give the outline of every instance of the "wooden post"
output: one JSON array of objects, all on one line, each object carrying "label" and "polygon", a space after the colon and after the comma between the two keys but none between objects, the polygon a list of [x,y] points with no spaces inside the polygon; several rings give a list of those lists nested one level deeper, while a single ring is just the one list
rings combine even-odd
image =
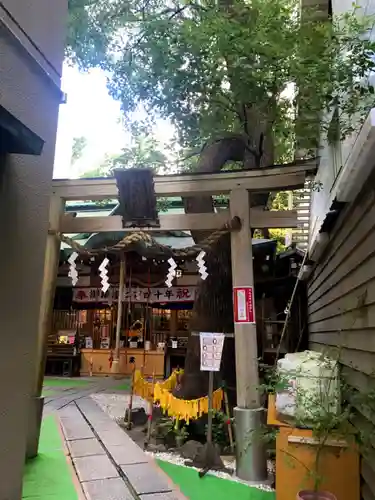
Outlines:
[{"label": "wooden post", "polygon": [[234,445],[233,435],[231,418],[229,405],[228,396],[226,388],[227,387],[223,387],[224,403],[225,411],[227,419],[228,433],[229,440],[232,453],[233,453],[235,448]]},{"label": "wooden post", "polygon": [[30,458],[37,456],[40,429],[43,407],[42,391],[45,367],[47,347],[47,340],[50,332],[56,281],[58,268],[60,248],[60,241],[54,233],[54,231],[58,232],[61,218],[63,216],[65,203],[60,197],[52,195],[50,202],[49,223],[50,234],[48,234],[45,254],[44,275],[41,296],[39,319],[37,350],[37,362],[35,366],[32,394],[32,404],[28,427],[26,456]]},{"label": "wooden post", "polygon": [[[237,374],[237,406],[244,408],[258,408],[260,403],[258,385],[259,387],[257,340],[256,327],[255,323],[234,324],[235,338],[236,372]],[[237,216],[241,219],[242,226],[240,231],[231,232],[231,249],[232,275],[233,287],[254,287],[252,247],[252,241],[250,225],[249,194],[247,190],[243,189],[240,189],[231,191],[230,198],[230,209],[232,217]]]},{"label": "wooden post", "polygon": [[123,295],[125,280],[125,270],[126,264],[125,255],[121,260],[120,264],[119,287],[118,301],[117,312],[116,335],[115,340],[115,350],[114,357],[111,369],[112,373],[118,374],[120,370],[120,340],[122,319],[123,301]]},{"label": "wooden post", "polygon": [[209,377],[208,398],[208,415],[207,436],[207,443],[212,444],[212,434],[213,412],[213,395],[214,377],[214,373],[213,371],[209,371]]},{"label": "wooden post", "polygon": [[[128,407],[127,421],[126,424],[127,429],[130,430],[132,425],[132,421],[131,420],[132,416],[133,400],[134,391],[135,375],[135,371],[136,367],[135,362],[135,360],[132,364],[132,372],[131,385],[131,389]],[[125,416],[125,421],[126,419],[126,414]]]},{"label": "wooden post", "polygon": [[[235,338],[236,374],[237,386],[237,406],[234,410],[236,424],[237,456],[236,466],[238,475],[242,480],[257,481],[262,481],[267,477],[266,458],[262,444],[255,437],[262,424],[262,408],[260,408],[257,339],[255,319],[255,308],[253,299],[252,310],[253,318],[246,322],[235,322],[234,328]],[[233,287],[252,287],[252,293],[254,299],[254,286],[250,208],[249,192],[245,189],[239,188],[230,192],[230,209],[231,217],[238,216],[241,220],[241,230],[231,233],[231,254]]]},{"label": "wooden post", "polygon": [[42,295],[40,307],[39,324],[38,353],[38,357],[40,364],[36,367],[35,390],[35,394],[40,396],[42,391],[44,375],[47,341],[48,335],[50,332],[56,283],[61,245],[60,241],[54,232],[59,232],[60,221],[65,209],[65,201],[56,196],[52,196],[50,201],[49,224],[50,235],[48,233],[45,257],[44,273],[43,282]]},{"label": "wooden post", "polygon": [[146,439],[144,445],[145,449],[147,449],[149,443],[150,443],[152,428],[153,413],[154,403],[155,380],[155,371],[153,371],[152,380],[152,397],[149,402],[149,412],[147,424],[147,432]]}]

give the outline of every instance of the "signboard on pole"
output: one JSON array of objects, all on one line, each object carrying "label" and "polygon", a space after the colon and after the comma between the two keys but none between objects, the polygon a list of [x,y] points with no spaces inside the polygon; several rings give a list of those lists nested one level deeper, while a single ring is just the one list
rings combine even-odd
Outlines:
[{"label": "signboard on pole", "polygon": [[254,295],[254,291],[252,286],[248,286],[246,287],[234,287],[233,290],[234,319],[235,324],[255,324],[255,312]]},{"label": "signboard on pole", "polygon": [[201,357],[201,371],[220,371],[221,360],[222,356],[225,334],[219,333],[201,332],[200,335]]}]

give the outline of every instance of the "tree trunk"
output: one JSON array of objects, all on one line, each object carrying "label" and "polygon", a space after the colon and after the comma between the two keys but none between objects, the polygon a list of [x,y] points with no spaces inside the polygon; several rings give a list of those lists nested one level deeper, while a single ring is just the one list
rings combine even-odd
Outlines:
[{"label": "tree trunk", "polygon": [[[231,248],[230,235],[226,234],[207,252],[205,259],[208,270],[208,278],[199,282],[198,295],[194,304],[192,320],[190,326],[191,334],[188,343],[184,374],[181,381],[181,385],[175,391],[175,396],[184,399],[194,399],[207,394],[208,388],[208,373],[200,371],[200,346],[199,331],[234,333],[232,297]],[[263,158],[257,159],[247,148],[249,142],[248,137],[232,135],[208,145],[203,149],[198,165],[198,172],[219,172],[228,161],[241,161],[253,168],[259,167],[259,163],[263,164]],[[229,389],[230,402],[235,402],[236,371],[235,366],[235,347],[234,338],[226,338],[223,351],[221,373],[215,373],[215,388],[219,386],[224,379]],[[214,211],[213,203],[210,195],[205,197],[188,197],[183,200],[186,213],[206,213]],[[265,206],[268,199],[268,193],[262,193],[252,196],[251,202],[252,206]],[[196,231],[191,234],[197,243],[207,236],[207,232],[201,231]],[[268,160],[272,156],[267,154]]]},{"label": "tree trunk", "polygon": [[[236,64],[232,64],[230,54],[223,54],[227,69],[230,86],[234,100],[238,102],[237,112],[244,134],[230,135],[206,146],[202,151],[198,165],[198,172],[219,172],[228,161],[241,161],[245,169],[249,169],[272,165],[274,161],[273,122],[275,114],[277,89],[271,98],[266,92],[253,103],[250,95],[248,101],[241,102],[242,90],[238,84],[241,80],[241,71]],[[191,329],[196,332],[202,331],[232,333],[234,329],[233,320],[230,235],[225,235],[210,251],[205,258],[209,276],[206,280],[199,283],[198,296],[194,305]],[[200,347],[199,336],[191,335],[188,344],[184,376],[180,387],[176,395],[185,399],[195,398],[207,394],[208,382],[207,372],[200,372]],[[234,338],[226,338],[222,360],[222,372],[215,375],[215,384],[219,384],[222,375],[227,385],[235,388],[235,351]],[[244,9],[243,19],[240,10],[235,10],[233,0],[219,0],[218,5],[223,16],[236,17],[236,21],[248,26],[252,25],[255,30],[258,14],[255,8]],[[184,198],[185,213],[199,213],[214,212],[212,198],[208,196],[199,198]],[[258,193],[251,196],[251,206],[266,206],[269,193]],[[203,232],[192,232],[196,244],[208,235]],[[252,64],[253,54],[248,54],[248,64]]]}]

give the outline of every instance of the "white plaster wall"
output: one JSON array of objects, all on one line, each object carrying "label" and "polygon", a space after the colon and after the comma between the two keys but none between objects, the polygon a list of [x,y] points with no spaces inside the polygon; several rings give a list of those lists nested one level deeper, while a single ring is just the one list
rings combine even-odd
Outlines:
[{"label": "white plaster wall", "polygon": [[[353,0],[333,0],[332,5],[333,13],[339,15],[348,11],[353,11]],[[357,5],[362,9],[358,10],[358,15],[364,15],[371,16],[375,14],[375,0],[357,0]],[[343,164],[345,165],[347,159],[358,134],[358,132],[347,138],[342,144],[342,154]],[[375,27],[373,27],[369,36],[375,40]],[[375,84],[374,77],[375,75],[371,75],[370,78],[372,84]]]},{"label": "white plaster wall", "polygon": [[330,208],[331,200],[331,192],[334,181],[334,172],[327,144],[323,144],[319,152],[320,158],[320,163],[317,175],[316,176],[315,181],[322,184],[320,191],[313,191],[311,198],[310,221],[310,236],[309,240],[311,246],[318,234],[326,215]]},{"label": "white plaster wall", "polygon": [[[338,14],[353,10],[353,0],[332,0],[332,9],[334,14]],[[356,0],[355,3],[363,9],[364,13],[369,14],[373,14],[375,10],[375,0]]]}]

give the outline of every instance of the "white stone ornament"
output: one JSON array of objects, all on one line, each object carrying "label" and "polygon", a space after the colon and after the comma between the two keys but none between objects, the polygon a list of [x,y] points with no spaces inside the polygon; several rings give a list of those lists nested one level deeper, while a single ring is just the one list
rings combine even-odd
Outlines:
[{"label": "white stone ornament", "polygon": [[107,266],[109,262],[108,258],[105,258],[102,262],[99,267],[100,272],[101,284],[102,285],[101,289],[104,293],[108,290],[110,286],[108,276],[108,270],[106,266]]},{"label": "white stone ornament", "polygon": [[169,268],[167,276],[165,283],[166,284],[168,288],[172,287],[172,282],[173,280],[176,275],[176,271],[177,265],[173,258],[172,257],[168,259]]},{"label": "white stone ornament", "polygon": [[73,252],[68,259],[68,263],[70,264],[68,275],[71,279],[73,287],[77,284],[78,280],[78,272],[76,266],[76,262],[75,262],[78,256],[78,252]]},{"label": "white stone ornament", "polygon": [[200,275],[202,280],[205,280],[208,276],[207,269],[204,258],[206,254],[207,253],[202,250],[198,255],[196,258],[196,261],[198,265],[198,271]]}]

